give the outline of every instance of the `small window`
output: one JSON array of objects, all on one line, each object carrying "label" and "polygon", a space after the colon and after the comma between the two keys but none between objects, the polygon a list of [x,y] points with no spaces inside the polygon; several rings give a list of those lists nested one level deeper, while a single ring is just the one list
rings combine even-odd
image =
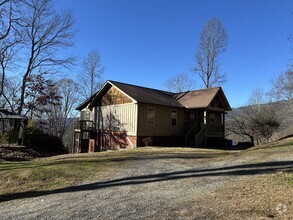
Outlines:
[{"label": "small window", "polygon": [[177,111],[175,110],[171,110],[171,126],[177,126]]},{"label": "small window", "polygon": [[148,107],[147,110],[147,125],[154,125],[155,123],[155,108],[153,107]]},{"label": "small window", "polygon": [[211,124],[215,124],[215,114],[210,114],[210,122]]}]

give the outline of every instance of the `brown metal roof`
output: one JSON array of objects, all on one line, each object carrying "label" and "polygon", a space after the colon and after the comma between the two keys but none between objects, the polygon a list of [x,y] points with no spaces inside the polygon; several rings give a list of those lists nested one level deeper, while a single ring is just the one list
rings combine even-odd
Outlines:
[{"label": "brown metal roof", "polygon": [[159,90],[144,87],[133,85],[118,82],[112,81],[108,81],[112,84],[117,87],[122,91],[135,100],[140,103],[144,103],[162,105],[176,107],[182,107],[180,103],[178,103],[174,97],[175,94],[170,92]]},{"label": "brown metal roof", "polygon": [[218,86],[217,88],[213,88],[198,90],[185,92],[176,94],[175,97],[179,103],[183,106],[187,108],[207,108],[220,89]]},{"label": "brown metal roof", "polygon": [[227,111],[231,110],[231,108],[221,88],[222,87],[213,88],[191,91],[180,93],[175,93],[154,89],[134,85],[113,81],[107,81],[101,89],[100,91],[95,94],[95,97],[90,100],[89,99],[80,105],[79,107],[83,107],[90,103],[90,108],[96,106],[96,102],[106,93],[111,86],[114,86],[120,90],[134,100],[139,103],[144,103],[160,105],[175,107],[196,108],[208,108],[215,97],[219,94],[225,110]]}]

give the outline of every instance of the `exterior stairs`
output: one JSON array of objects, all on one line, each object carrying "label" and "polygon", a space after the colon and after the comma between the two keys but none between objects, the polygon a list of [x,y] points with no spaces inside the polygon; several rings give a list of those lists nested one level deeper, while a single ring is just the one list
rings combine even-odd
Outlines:
[{"label": "exterior stairs", "polygon": [[185,146],[192,147],[198,147],[202,145],[202,144],[205,140],[206,135],[207,131],[207,127],[208,126],[204,125],[203,126],[199,132],[196,132],[196,126],[191,127],[187,133],[185,135]]}]

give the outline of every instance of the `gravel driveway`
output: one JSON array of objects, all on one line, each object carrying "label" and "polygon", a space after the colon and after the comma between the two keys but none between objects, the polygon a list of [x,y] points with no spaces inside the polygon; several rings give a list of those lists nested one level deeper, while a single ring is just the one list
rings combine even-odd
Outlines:
[{"label": "gravel driveway", "polygon": [[228,156],[217,160],[178,158],[167,157],[151,158],[142,158],[139,160],[133,160],[126,163],[103,179],[77,186],[63,189],[44,192],[29,198],[18,199],[0,203],[0,219],[196,219],[210,219],[212,217],[205,207],[198,203],[186,203],[197,198],[201,198],[217,189],[234,185],[243,178],[247,178],[251,175],[272,172],[280,168],[292,168],[292,163],[288,163],[288,158],[280,158],[275,162],[266,163],[265,161],[255,166],[251,165],[254,157],[232,157]]}]

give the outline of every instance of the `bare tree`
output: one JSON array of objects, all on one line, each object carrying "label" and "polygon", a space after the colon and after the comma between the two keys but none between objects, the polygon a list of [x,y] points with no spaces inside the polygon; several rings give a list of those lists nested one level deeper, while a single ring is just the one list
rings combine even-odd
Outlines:
[{"label": "bare tree", "polygon": [[58,86],[56,89],[61,97],[61,101],[59,105],[57,105],[53,103],[49,103],[45,106],[47,106],[46,116],[48,123],[48,133],[57,137],[62,138],[67,130],[76,114],[74,114],[74,110],[76,106],[78,98],[77,95],[78,97],[77,89],[78,91],[78,86],[73,80],[69,79],[63,79],[58,82]]},{"label": "bare tree", "polygon": [[17,43],[17,41],[10,41],[10,39],[6,39],[8,38],[1,40],[0,45],[0,72],[1,76],[0,81],[0,97],[5,99],[6,98],[5,89],[7,75],[6,77],[6,71],[13,66],[13,59],[15,55],[16,51],[15,52],[14,48]]},{"label": "bare tree", "polygon": [[213,18],[206,23],[201,33],[200,37],[200,41],[197,50],[195,54],[196,66],[194,67],[194,71],[200,78],[203,82],[206,88],[209,88],[224,83],[226,80],[226,75],[221,71],[219,57],[225,51],[227,47],[228,41],[228,36],[226,30],[223,26],[221,21],[217,18]]},{"label": "bare tree", "polygon": [[93,95],[101,86],[102,84],[102,77],[104,72],[104,68],[102,64],[101,65],[101,60],[99,52],[95,49],[90,51],[85,59],[84,58],[82,69],[80,75],[78,76],[80,89],[82,95],[84,99],[86,99]]},{"label": "bare tree", "polygon": [[2,40],[6,38],[8,36],[11,29],[12,23],[12,8],[13,0],[4,0],[0,1],[0,40]]},{"label": "bare tree", "polygon": [[20,115],[23,110],[25,102],[25,94],[27,86],[27,80],[31,74],[35,72],[40,73],[56,73],[60,67],[67,67],[74,62],[74,58],[64,54],[65,50],[73,45],[72,39],[75,33],[73,18],[71,12],[67,10],[59,13],[54,9],[51,0],[22,0],[22,9],[21,26],[24,30],[25,33],[22,53],[27,55],[23,61],[27,63],[22,77],[22,81],[20,93],[20,101],[18,111]]},{"label": "bare tree", "polygon": [[1,107],[3,108],[10,109],[10,111],[15,112],[15,106],[18,106],[19,104],[19,99],[18,94],[19,96],[19,90],[20,84],[16,78],[14,77],[6,77],[4,81],[4,85],[3,85],[5,89],[5,94],[4,91],[0,97],[0,99]]},{"label": "bare tree", "polygon": [[271,89],[268,93],[274,101],[275,100],[293,100],[293,72],[292,70],[288,70],[280,74],[275,78],[271,80]]},{"label": "bare tree", "polygon": [[189,91],[195,88],[195,84],[192,79],[189,78],[188,74],[184,73],[179,73],[167,79],[165,83],[165,87],[166,87],[168,91],[175,92],[182,92]]},{"label": "bare tree", "polygon": [[[0,30],[0,94],[1,104],[4,108],[7,103],[11,107],[11,111],[15,111],[16,109],[14,105],[11,105],[13,101],[8,99],[11,97],[11,85],[12,85],[11,81],[7,81],[10,77],[6,75],[10,71],[14,71],[16,66],[17,54],[22,39],[22,35],[20,31],[18,20],[16,17],[20,14],[18,8],[19,4],[16,0],[5,0],[0,2],[0,25],[1,23]],[[15,85],[15,81],[13,84]]]},{"label": "bare tree", "polygon": [[277,131],[281,124],[280,120],[277,116],[277,107],[272,103],[267,103],[262,90],[258,89],[253,92],[248,102],[249,105],[236,110],[228,115],[227,120],[227,131],[231,132],[235,134],[248,137],[254,146],[256,140],[258,143],[267,142],[276,130]]}]

